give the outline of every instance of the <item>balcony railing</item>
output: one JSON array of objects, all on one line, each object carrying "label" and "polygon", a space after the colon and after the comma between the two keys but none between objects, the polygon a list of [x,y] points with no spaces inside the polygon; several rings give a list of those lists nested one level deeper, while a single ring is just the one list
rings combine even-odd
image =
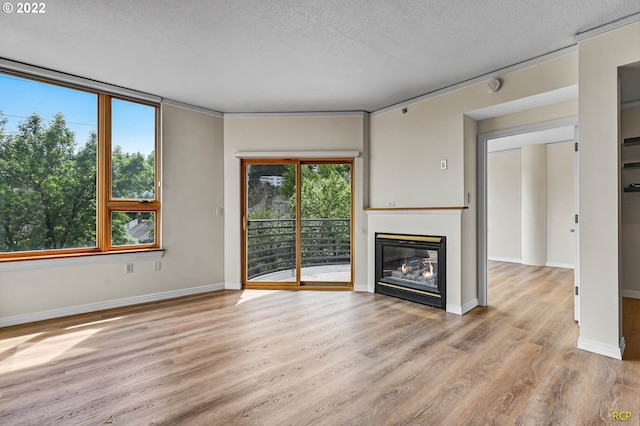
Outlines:
[{"label": "balcony railing", "polygon": [[[296,270],[296,240],[295,219],[268,219],[266,220],[249,220],[247,225],[247,279],[252,279],[265,274],[286,270]],[[301,267],[327,265],[350,264],[351,246],[351,232],[350,219],[301,219]]]}]

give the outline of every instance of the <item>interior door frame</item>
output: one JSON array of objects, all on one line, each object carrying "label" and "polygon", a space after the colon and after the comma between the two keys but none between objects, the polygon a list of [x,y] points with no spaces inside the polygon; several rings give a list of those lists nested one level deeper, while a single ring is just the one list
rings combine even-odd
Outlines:
[{"label": "interior door frame", "polygon": [[577,124],[574,128],[574,142],[575,146],[574,153],[574,209],[575,213],[574,226],[574,319],[580,326],[580,235],[579,212],[579,128]]},{"label": "interior door frame", "polygon": [[[477,139],[477,183],[478,203],[477,226],[477,290],[479,306],[489,306],[488,291],[488,197],[487,179],[488,141],[496,138],[553,129],[560,127],[572,126],[577,129],[578,123],[578,116],[570,117],[547,121],[501,130],[486,133],[478,134]],[[579,234],[576,234],[576,246],[579,246]],[[577,214],[578,206],[574,206]],[[579,258],[579,253],[575,253],[576,257]],[[574,267],[578,267],[577,261]],[[578,187],[576,182],[576,192]]]},{"label": "interior door frame", "polygon": [[[354,290],[355,236],[355,158],[350,157],[338,158],[290,158],[277,158],[269,157],[267,158],[249,158],[241,159],[240,171],[241,175],[241,206],[240,210],[241,216],[241,284],[243,288],[285,290],[299,290],[303,289],[316,290]],[[246,166],[251,164],[296,164],[296,170],[296,222],[295,226],[296,238],[296,278],[295,282],[259,281],[247,281],[247,220],[246,216],[247,204],[247,179]],[[335,283],[316,281],[303,281],[301,275],[302,263],[301,250],[301,202],[301,169],[304,164],[350,164],[350,170],[350,277],[348,282]]]}]

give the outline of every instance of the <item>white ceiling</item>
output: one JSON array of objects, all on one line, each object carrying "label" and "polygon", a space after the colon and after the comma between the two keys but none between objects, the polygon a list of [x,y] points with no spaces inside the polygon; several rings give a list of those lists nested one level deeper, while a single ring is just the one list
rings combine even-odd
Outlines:
[{"label": "white ceiling", "polygon": [[575,44],[575,34],[640,12],[640,0],[331,0],[202,0],[178,1],[156,0],[57,0],[46,2],[45,14],[32,15],[2,14],[0,29],[0,57],[68,73],[223,112],[293,112],[361,110],[372,111]]}]

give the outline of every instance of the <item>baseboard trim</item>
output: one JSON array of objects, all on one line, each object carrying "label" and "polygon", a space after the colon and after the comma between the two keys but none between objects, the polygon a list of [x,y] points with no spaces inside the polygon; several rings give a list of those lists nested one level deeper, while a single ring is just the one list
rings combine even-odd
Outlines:
[{"label": "baseboard trim", "polygon": [[225,290],[225,285],[222,283],[215,284],[157,293],[131,297],[68,307],[13,316],[0,317],[0,328],[5,327],[63,317],[125,306],[140,304],[202,293]]},{"label": "baseboard trim", "polygon": [[628,298],[639,299],[640,299],[640,291],[628,290],[622,290],[622,297]]},{"label": "baseboard trim", "polygon": [[462,306],[462,313],[463,315],[470,311],[476,307],[479,306],[479,302],[478,298],[476,298],[466,303]]},{"label": "baseboard trim", "polygon": [[489,256],[488,259],[490,261],[506,262],[511,263],[516,263],[521,264],[522,262],[522,260],[521,259],[506,257],[499,257]]},{"label": "baseboard trim", "polygon": [[476,307],[480,305],[477,297],[461,306],[460,305],[446,304],[446,310],[447,312],[459,315],[463,315],[470,311]]},{"label": "baseboard trim", "polygon": [[231,290],[241,290],[242,288],[242,284],[238,282],[239,283],[232,282],[234,283],[230,283],[228,282],[224,284],[224,289]]},{"label": "baseboard trim", "polygon": [[626,344],[623,336],[621,340],[619,347],[579,337],[577,345],[577,348],[583,350],[616,359],[621,360]]},{"label": "baseboard trim", "polygon": [[574,265],[573,264],[563,263],[551,262],[547,262],[544,266],[551,267],[568,269],[574,269]]},{"label": "baseboard trim", "polygon": [[460,305],[446,304],[446,312],[451,313],[458,315],[463,315],[462,308]]}]

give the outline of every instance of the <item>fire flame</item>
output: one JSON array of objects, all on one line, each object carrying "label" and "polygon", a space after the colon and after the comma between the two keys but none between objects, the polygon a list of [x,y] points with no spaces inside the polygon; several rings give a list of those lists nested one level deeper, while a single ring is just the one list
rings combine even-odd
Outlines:
[{"label": "fire flame", "polygon": [[433,267],[431,263],[432,262],[428,262],[428,267],[422,271],[423,278],[424,277],[429,277],[433,276]]}]

